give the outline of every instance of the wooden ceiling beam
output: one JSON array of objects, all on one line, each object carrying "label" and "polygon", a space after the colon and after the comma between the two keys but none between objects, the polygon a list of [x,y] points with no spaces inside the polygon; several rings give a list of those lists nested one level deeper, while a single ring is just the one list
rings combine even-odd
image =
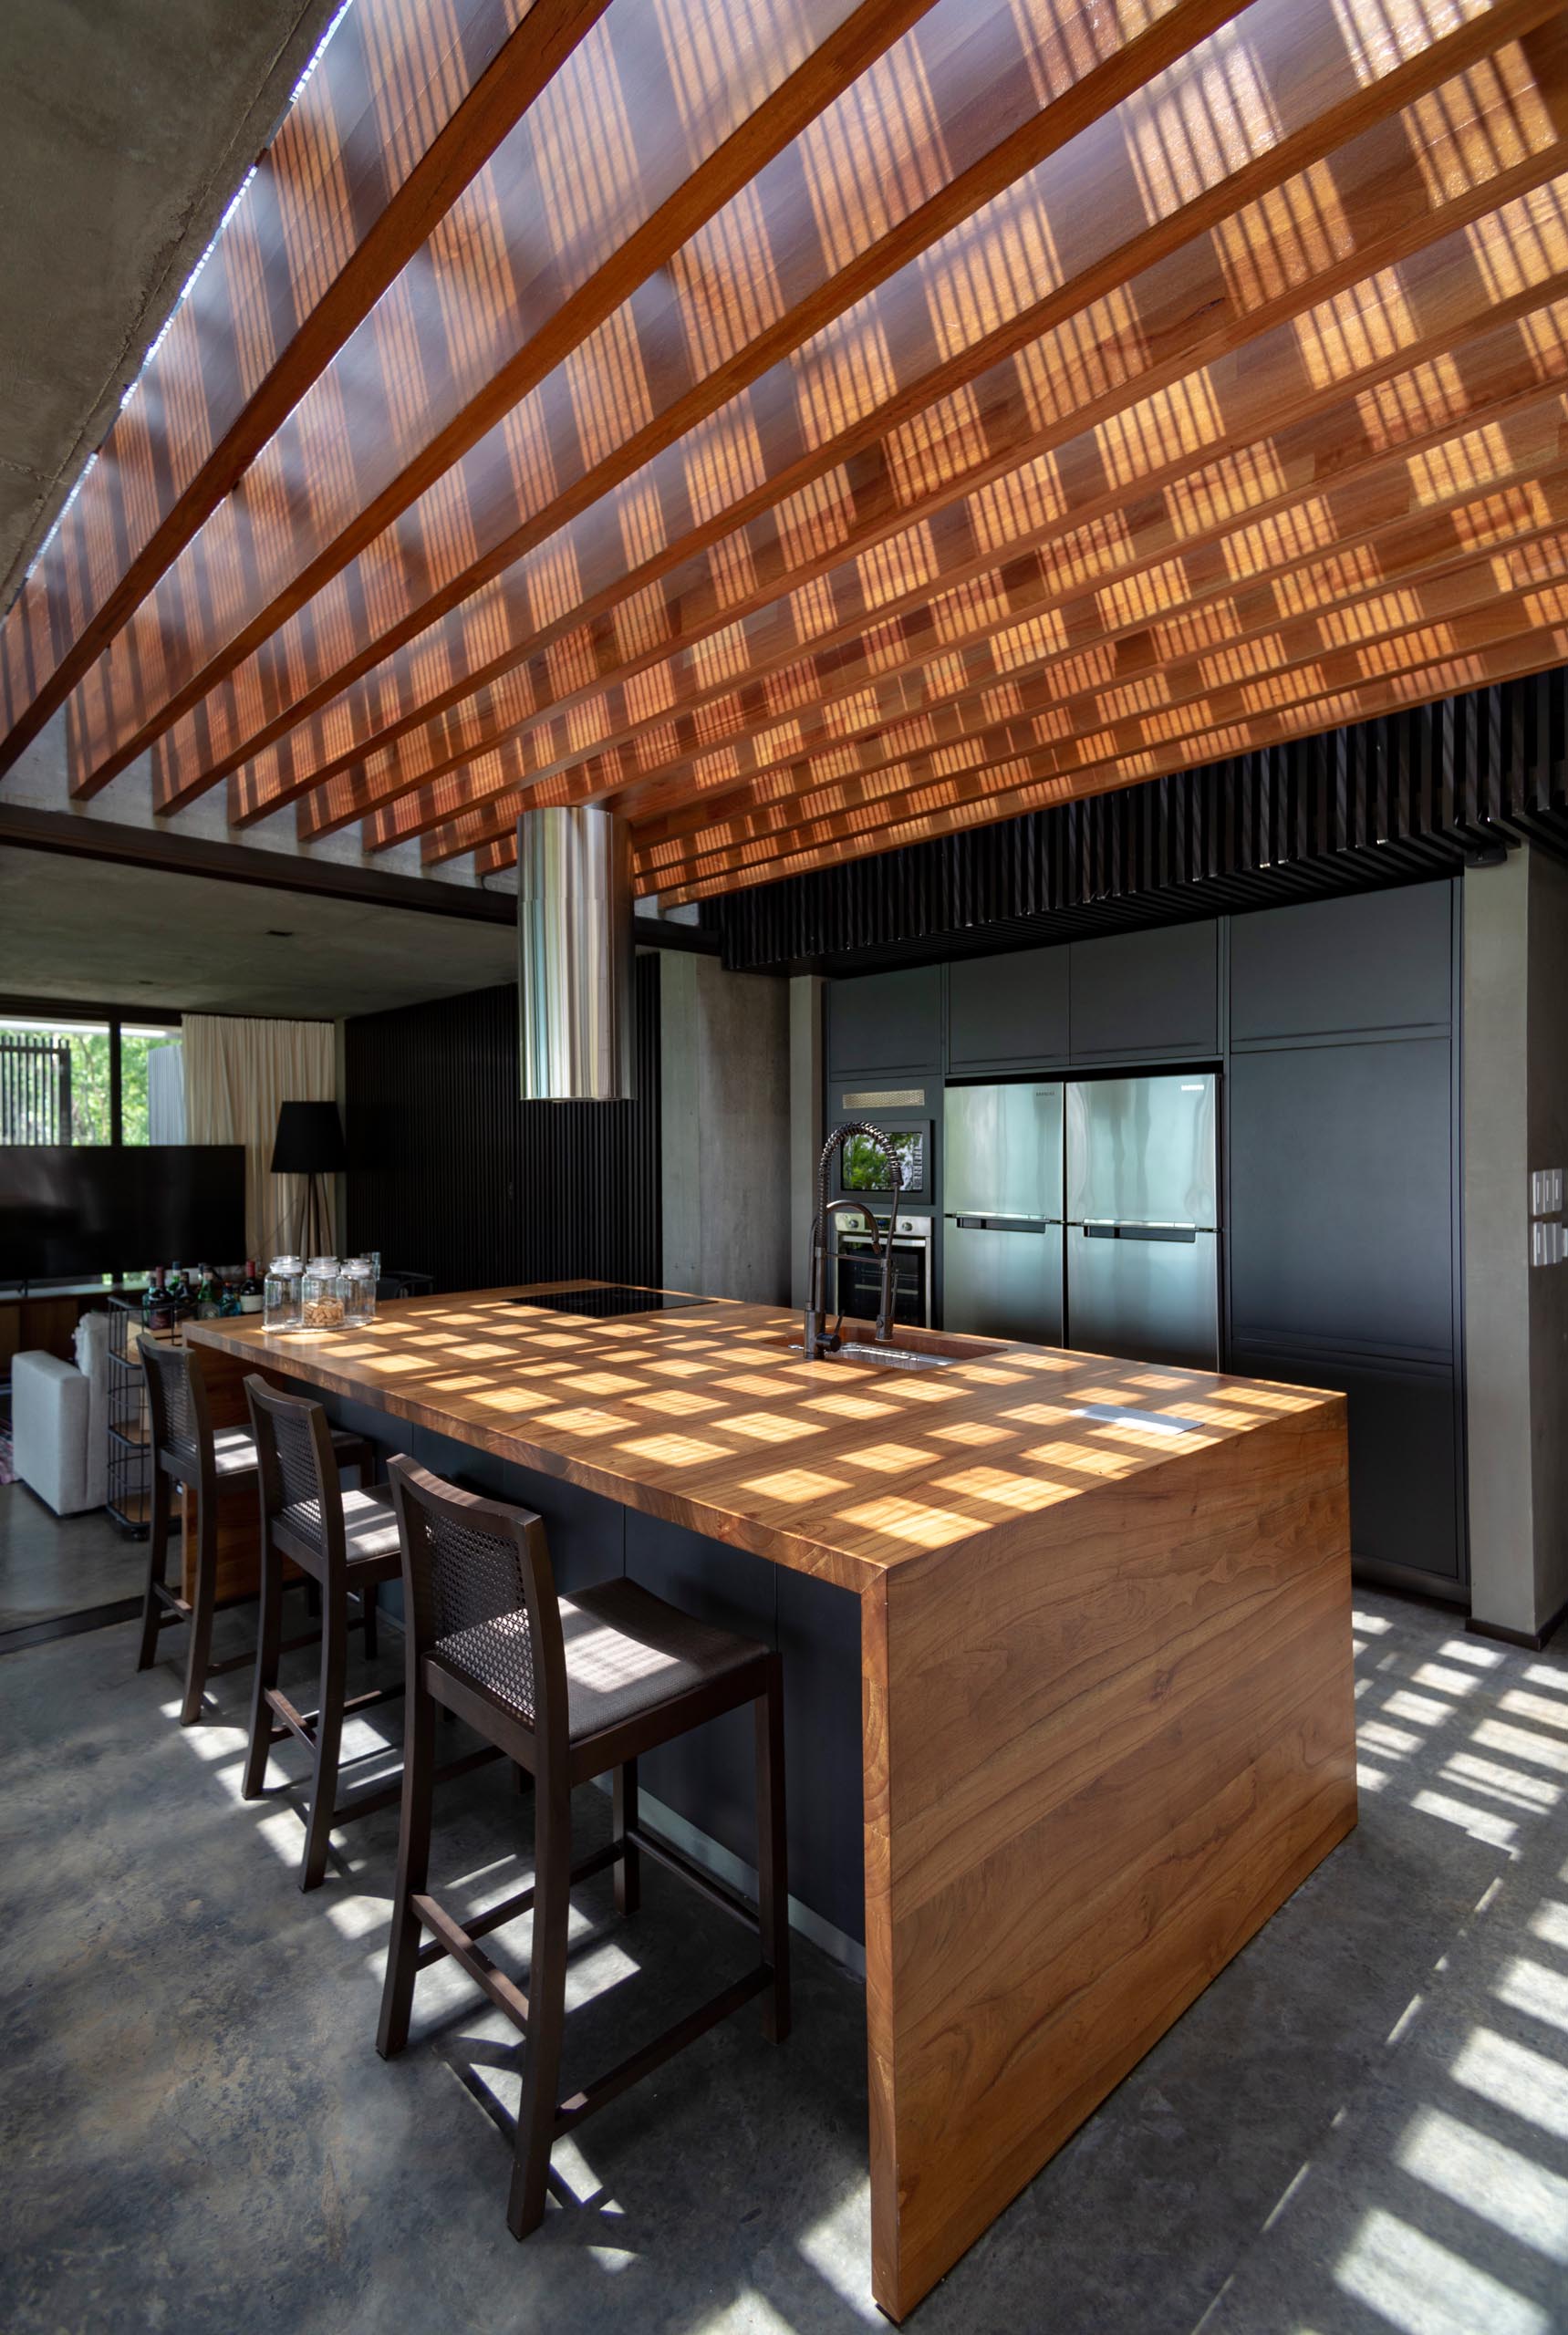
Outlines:
[{"label": "wooden ceiling beam", "polygon": [[535,0],[514,30],[499,0],[457,0],[438,17],[418,0],[359,0],[256,165],[193,285],[151,354],[79,490],[0,628],[0,773],[37,736],[380,297],[523,110],[607,5],[607,0]]},{"label": "wooden ceiling beam", "polygon": [[[434,640],[421,699],[406,673],[390,683],[396,719],[379,745],[345,704],[345,727],[356,741],[323,763],[320,738],[290,737],[236,783],[230,812],[241,823],[276,808],[333,774],[320,832],[460,765],[501,734],[524,733],[669,653],[669,644],[709,634],[858,546],[869,547],[1016,465],[1024,455],[1110,418],[1202,360],[1218,364],[1244,339],[1370,268],[1388,265],[1564,165],[1558,129],[1568,103],[1568,44],[1561,18],[1531,47],[1523,135],[1519,89],[1505,91],[1490,67],[1478,92],[1453,82],[1438,101],[1452,138],[1441,176],[1422,167],[1417,117],[1384,123],[1335,152],[1324,184],[1306,173],[1182,249],[1060,324],[1051,337],[982,371],[971,400],[904,417],[890,431],[886,409],[814,457],[811,474],[829,488],[817,548],[805,510],[788,542],[781,530],[778,494],[800,488],[798,461],[750,493],[767,515],[708,555],[692,557],[691,534],[630,576],[622,527],[600,533],[618,577],[601,586],[575,549],[568,565],[580,592],[553,627],[526,624],[524,578],[509,579],[515,605],[489,607],[474,638],[527,640],[488,659],[483,693],[473,700],[472,650],[461,680],[441,685],[453,662],[450,641]],[[582,757],[581,724],[562,718],[522,778]],[[657,598],[647,578],[679,555],[687,565]],[[1114,434],[1106,425],[1091,451],[1103,471],[1115,468]],[[1304,281],[1303,243],[1324,262],[1322,284]],[[1219,403],[1248,377],[1241,365],[1218,381]],[[640,597],[629,611],[625,592],[635,580]],[[1477,306],[1472,259],[1467,302]],[[1262,254],[1241,259],[1254,238]]]},{"label": "wooden ceiling beam", "polygon": [[800,849],[693,884],[659,889],[657,896],[668,908],[807,873],[871,854],[889,851],[1060,804],[1081,794],[1100,793],[1241,755],[1271,745],[1407,710],[1417,704],[1491,685],[1568,660],[1568,623],[1531,630],[1515,641],[1449,663],[1429,665],[1331,699],[1316,696],[1299,708],[1255,718],[1139,757],[1132,768],[1121,756],[1079,774],[1085,783],[1075,785],[1054,779],[985,794],[972,802],[922,811],[902,820],[878,816],[868,837],[844,838]]},{"label": "wooden ceiling beam", "polygon": [[[1177,487],[1190,474],[1199,498],[1212,481],[1215,450],[1254,441],[1262,448],[1298,414],[1310,419],[1343,398],[1355,361],[1389,374],[1428,348],[1437,357],[1475,337],[1477,327],[1528,304],[1532,276],[1547,297],[1560,289],[1568,244],[1568,181],[1558,180],[1440,239],[1428,264],[1403,263],[1313,301],[1311,281],[1293,285],[1282,322],[1262,315],[1254,338],[1232,317],[1237,349],[1138,400],[1124,389],[1117,410],[1075,435],[1057,427],[1030,460],[1000,475],[995,462],[984,464],[987,483],[955,502],[944,491],[902,513],[903,534],[891,537],[884,521],[864,553],[802,561],[795,592],[734,617],[715,642],[699,610],[676,609],[683,647],[644,679],[629,659],[626,680],[586,682],[566,705],[519,721],[497,742],[493,782],[531,784],[606,756],[616,784],[722,747],[744,723],[710,712],[693,728],[696,712],[878,619],[994,566],[1011,536],[1019,551],[1120,515],[1145,488]],[[399,806],[367,831],[373,844],[398,839],[450,815],[453,794],[439,779],[473,767],[487,744],[464,733],[443,768],[414,787],[402,752],[379,758],[311,798],[299,829],[309,839],[388,802]],[[1568,104],[1568,42],[1559,55],[1561,93]],[[1547,160],[1568,163],[1568,142],[1553,139]],[[1352,431],[1348,460],[1365,424]],[[770,702],[761,720],[779,719]]]},{"label": "wooden ceiling beam", "polygon": [[[1542,571],[1532,589],[1498,574],[1508,563],[1492,556],[1472,561],[1411,586],[1369,595],[1355,607],[1230,638],[1217,653],[1172,660],[1062,699],[1059,724],[1012,722],[975,742],[980,757],[967,769],[937,752],[807,793],[783,794],[770,805],[675,839],[660,840],[634,828],[636,877],[641,890],[686,886],[832,836],[849,822],[892,825],[916,806],[979,802],[1003,785],[1056,779],[1071,794],[1088,744],[1091,765],[1139,758],[1153,750],[1149,732],[1213,732],[1261,713],[1334,698],[1395,672],[1413,672],[1516,642],[1544,621],[1568,623],[1568,538],[1560,528],[1540,536],[1521,554],[1516,576],[1532,565]],[[504,846],[486,848],[486,872],[509,863]]]},{"label": "wooden ceiling beam", "polygon": [[[786,761],[744,784],[665,808],[662,799],[626,804],[640,833],[662,838],[702,832],[800,794],[873,781],[877,771],[929,751],[955,767],[976,762],[981,739],[997,738],[1009,723],[1042,725],[1042,734],[1063,735],[1063,697],[1156,677],[1163,664],[1192,652],[1195,641],[1211,657],[1234,641],[1272,633],[1296,616],[1347,608],[1466,559],[1487,530],[1500,545],[1568,523],[1568,491],[1559,483],[1558,467],[1568,455],[1568,414],[1560,398],[1533,420],[1511,469],[1493,472],[1494,491],[1482,497],[1477,478],[1458,475],[1441,501],[1394,519],[1368,494],[1362,524],[1302,555],[1308,531],[1271,572],[1262,564],[1215,558],[1191,587],[1127,599],[1120,622],[1098,624],[1096,600],[1081,602],[1063,640],[1008,669],[981,640],[949,669],[911,668],[925,687],[924,701],[888,725],[857,735],[847,724],[836,752]],[[495,836],[509,839],[520,802],[505,796],[463,813],[426,835],[422,850],[427,866],[456,857]],[[559,791],[553,784],[522,800],[550,801]],[[1287,542],[1294,531],[1286,521],[1278,531]]]},{"label": "wooden ceiling beam", "polygon": [[[867,0],[706,163],[684,175],[646,228],[627,235],[568,306],[571,327],[535,336],[513,361],[490,366],[483,390],[411,460],[389,452],[385,484],[344,496],[344,520],[302,566],[295,534],[310,549],[328,528],[295,526],[278,544],[289,581],[213,645],[193,560],[182,591],[169,578],[158,641],[181,640],[182,665],[200,664],[176,690],[151,703],[130,638],[111,679],[75,700],[80,784],[101,783],[182,715],[202,709],[160,755],[159,808],[190,798],[268,742],[281,714],[257,650],[282,629],[276,659],[287,667],[284,727],[459,602],[940,239],[1235,14],[1242,0],[1161,0],[1135,9],[1132,33],[1086,3],[1061,33],[1048,17],[1031,47],[1011,0],[948,10],[948,38],[923,45],[911,34],[881,77],[846,89],[933,0]],[[888,132],[888,177],[854,187],[834,219],[821,143],[879,116]],[[642,126],[643,143],[657,134],[658,109]],[[579,379],[564,368],[580,347]],[[537,504],[519,527],[517,504]]]},{"label": "wooden ceiling beam", "polygon": [[[1195,700],[1215,686],[1217,677],[1257,680],[1390,633],[1489,612],[1543,579],[1560,537],[1554,527],[1507,551],[1452,564],[1389,586],[1376,586],[1319,614],[1291,617],[1265,593],[1237,594],[1218,617],[1210,649],[1183,658],[1179,624],[1152,628],[1116,643],[1098,670],[1088,658],[1076,660],[1080,672],[1056,675],[1061,693],[1038,711],[1024,710],[928,742],[911,737],[902,751],[846,759],[845,768],[786,769],[741,792],[632,825],[637,847],[649,865],[669,866],[683,849],[708,852],[777,831],[793,818],[818,817],[836,805],[886,799],[898,771],[918,767],[922,777],[975,773],[1065,739],[1075,718],[1093,730],[1137,703],[1171,705]],[[499,845],[502,863],[513,848],[510,832]]]},{"label": "wooden ceiling beam", "polygon": [[[1175,529],[1162,500],[1128,511],[1127,526],[1109,540],[1096,532],[1011,558],[984,586],[917,607],[909,617],[824,653],[819,666],[799,675],[799,700],[839,757],[854,737],[882,729],[888,688],[906,673],[915,678],[893,708],[895,724],[950,706],[982,710],[1000,692],[1025,710],[1049,705],[1054,670],[1075,657],[1147,628],[1164,609],[1193,611],[1233,595],[1239,579],[1281,577],[1364,550],[1369,566],[1448,555],[1452,529],[1481,490],[1530,482],[1563,452],[1562,382],[1568,354],[1558,345],[1556,378],[1515,401],[1516,410],[1419,437],[1416,446],[1366,460],[1315,493],[1281,495],[1236,521],[1220,496],[1207,524]],[[683,780],[651,780],[605,797],[597,768],[583,787],[573,773],[526,791],[526,801],[612,799],[636,817],[700,804]],[[438,825],[426,839],[429,859],[455,856],[515,819],[516,791],[498,785],[489,824],[464,818]],[[777,736],[776,763],[798,769],[802,763],[786,705],[763,703],[749,708],[748,740]],[[762,798],[766,778],[751,778],[725,794],[735,803]],[[1260,621],[1280,620],[1270,599]]]},{"label": "wooden ceiling beam", "polygon": [[[804,39],[778,40],[776,24],[717,0],[692,0],[680,14],[628,6],[610,12],[569,75],[560,77],[413,256],[388,305],[296,410],[247,480],[245,496],[221,508],[71,698],[73,791],[91,794],[207,696],[406,514],[404,591],[451,562],[489,515],[446,476],[478,447],[490,446],[493,476],[515,488],[527,461],[504,418],[561,368],[843,86],[934,5],[934,0],[803,0]],[[359,576],[358,623],[384,604],[394,579]]]},{"label": "wooden ceiling beam", "polygon": [[[1554,580],[1568,514],[1568,466],[1560,466],[1528,508],[1512,493],[1453,511],[1451,541],[1428,560],[1403,561],[1396,535],[1366,547],[1352,565],[1363,580],[1354,591],[1335,587],[1339,555],[1268,584],[1250,584],[1199,610],[1183,610],[1096,650],[1063,659],[1016,693],[1007,712],[962,734],[942,736],[869,766],[809,773],[789,768],[707,806],[713,815],[701,825],[656,819],[634,825],[634,838],[644,856],[666,844],[700,854],[854,804],[885,802],[913,769],[920,784],[960,778],[983,793],[989,766],[1021,754],[1045,755],[1033,775],[1075,767],[1076,738],[1139,703],[1164,708],[1172,673],[1195,658],[1205,669],[1204,692],[1231,675],[1257,682],[1257,654],[1294,663],[1362,643],[1377,632],[1438,623],[1536,591]],[[512,823],[498,816],[486,831],[461,821],[426,845],[432,859],[483,847],[487,868],[508,864],[514,851]],[[1315,586],[1316,609],[1303,614]]]}]

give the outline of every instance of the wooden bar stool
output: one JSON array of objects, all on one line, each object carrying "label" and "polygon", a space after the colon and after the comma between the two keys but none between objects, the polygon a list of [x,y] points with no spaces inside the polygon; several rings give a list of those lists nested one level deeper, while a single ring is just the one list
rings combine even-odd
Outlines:
[{"label": "wooden bar stool", "polygon": [[[367,1651],[373,1654],[376,1590],[398,1576],[400,1567],[397,1520],[384,1494],[341,1489],[332,1432],[320,1404],[283,1395],[254,1374],[244,1381],[259,1467],[261,1520],[261,1597],[249,1747],[241,1796],[248,1800],[262,1796],[271,1745],[294,1735],[312,1752],[314,1763],[299,1886],[308,1892],[323,1881],[332,1829],[398,1801],[401,1776],[337,1802],[342,1728],[345,1716],[368,1710],[404,1694],[403,1685],[375,1687],[350,1698],[345,1694],[350,1595],[359,1599]],[[319,1588],[322,1614],[318,1708],[305,1714],[277,1686],[285,1561],[291,1560]],[[442,1774],[463,1772],[499,1755],[490,1749],[452,1764]]]},{"label": "wooden bar stool", "polygon": [[[450,1955],[525,2036],[523,2085],[506,2222],[520,2239],[542,2221],[552,2143],[753,1998],[763,1996],[764,2033],[777,2042],[789,2031],[788,1937],[781,1661],[766,1645],[700,1623],[618,1577],[566,1600],[556,1596],[544,1523],[536,1514],[462,1493],[399,1457],[389,1469],[401,1543],[407,1673],[402,1828],[377,2049],[389,2059],[406,2044],[417,1971]],[[570,1884],[615,1864],[619,1909],[635,1911],[640,1855],[645,1852],[761,1935],[762,1958],[755,1967],[584,2090],[558,2102]],[[436,1707],[452,1711],[535,1777],[535,1885],[460,1925],[427,1891]],[[757,1913],[639,1821],[635,1784],[639,1756],[749,1700],[755,1711],[759,1891]],[[575,1865],[571,1863],[570,1796],[575,1786],[613,1769],[617,1784],[614,1838]],[[535,1920],[527,1994],[500,1970],[475,1941],[532,1907]]]},{"label": "wooden bar stool", "polygon": [[[211,1650],[219,1569],[219,1500],[254,1482],[258,1460],[254,1437],[239,1427],[213,1429],[206,1380],[195,1349],[140,1336],[137,1344],[146,1380],[151,1437],[149,1563],[137,1667],[145,1671],[157,1658],[161,1630],[173,1622],[189,1622],[190,1634],[181,1725],[192,1726],[201,1716],[206,1680],[247,1664],[249,1653],[213,1661]],[[169,1586],[167,1570],[174,1487],[185,1486],[196,1498],[197,1546],[191,1599]],[[364,1467],[368,1447],[357,1437],[340,1433],[333,1437],[337,1461]],[[374,1650],[374,1622],[368,1623],[367,1645]],[[243,1603],[250,1592],[223,1604]]]}]

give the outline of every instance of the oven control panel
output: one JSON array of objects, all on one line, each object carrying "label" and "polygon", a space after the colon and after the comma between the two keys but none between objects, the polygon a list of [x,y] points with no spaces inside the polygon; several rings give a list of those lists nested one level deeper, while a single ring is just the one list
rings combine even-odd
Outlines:
[{"label": "oven control panel", "polygon": [[[893,1219],[894,1240],[929,1243],[932,1219],[925,1217],[899,1215]],[[840,1216],[840,1239],[871,1239],[871,1219],[864,1215],[857,1217],[846,1212]],[[888,1229],[888,1219],[877,1214],[874,1219],[878,1232],[885,1235]]]}]

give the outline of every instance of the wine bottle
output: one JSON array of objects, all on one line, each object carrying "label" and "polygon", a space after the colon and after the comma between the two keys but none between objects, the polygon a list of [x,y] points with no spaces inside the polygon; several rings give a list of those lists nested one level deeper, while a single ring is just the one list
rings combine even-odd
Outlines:
[{"label": "wine bottle", "polygon": [[153,1269],[153,1284],[144,1301],[144,1321],[151,1334],[166,1334],[173,1328],[176,1317],[174,1304],[169,1286],[167,1269],[160,1265]]},{"label": "wine bottle", "polygon": [[258,1313],[263,1310],[265,1292],[263,1284],[257,1274],[256,1261],[251,1260],[246,1262],[244,1278],[239,1288],[239,1311],[246,1314]]}]

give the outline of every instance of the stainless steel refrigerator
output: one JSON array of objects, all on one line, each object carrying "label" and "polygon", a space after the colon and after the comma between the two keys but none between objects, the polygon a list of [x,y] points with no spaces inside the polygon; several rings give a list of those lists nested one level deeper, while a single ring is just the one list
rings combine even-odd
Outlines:
[{"label": "stainless steel refrigerator", "polygon": [[946,1090],[942,1171],[943,1208],[942,1317],[944,1328],[1060,1345],[1063,1330],[1063,1083],[1031,1081],[1019,1084],[951,1087]]},{"label": "stainless steel refrigerator", "polygon": [[1069,1083],[1066,1091],[1066,1335],[1074,1349],[1148,1361],[1216,1368],[1219,1350],[1218,1160],[1215,1075],[1179,1074]]}]

